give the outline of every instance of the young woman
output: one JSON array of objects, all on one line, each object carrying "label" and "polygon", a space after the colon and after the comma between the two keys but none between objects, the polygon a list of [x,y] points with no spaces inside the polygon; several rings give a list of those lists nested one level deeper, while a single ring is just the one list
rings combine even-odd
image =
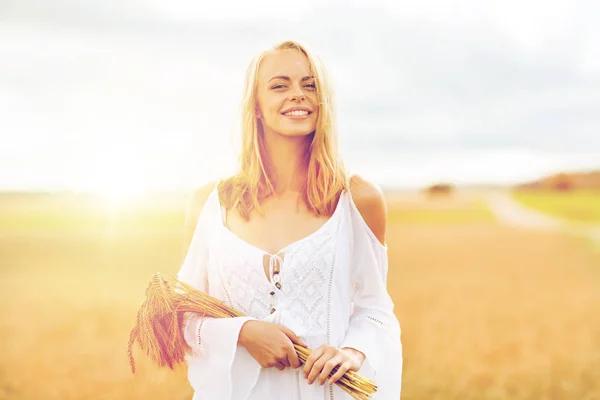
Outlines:
[{"label": "young woman", "polygon": [[[287,41],[257,56],[248,69],[243,103],[242,148],[239,173],[196,192],[188,212],[189,248],[177,278],[225,302],[247,316],[228,319],[213,319],[194,314],[186,314],[184,334],[193,351],[187,358],[189,381],[195,392],[194,400],[282,399],[297,400],[347,399],[351,397],[334,384],[346,371],[351,370],[375,381],[379,388],[373,399],[396,400],[400,397],[402,365],[400,329],[386,285],[388,262],[385,240],[386,205],[380,188],[359,176],[350,176],[339,157],[333,112],[332,95],[322,63],[305,47],[297,42]],[[305,364],[301,365],[293,346],[294,342],[314,350]],[[329,374],[336,365],[339,371],[329,379]]]}]

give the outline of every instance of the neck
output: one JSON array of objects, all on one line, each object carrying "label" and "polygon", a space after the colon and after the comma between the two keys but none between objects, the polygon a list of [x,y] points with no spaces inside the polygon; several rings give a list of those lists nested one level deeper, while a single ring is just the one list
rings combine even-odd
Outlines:
[{"label": "neck", "polygon": [[269,159],[275,181],[273,183],[277,196],[289,191],[299,192],[303,186],[306,178],[307,166],[307,161],[306,156],[312,139],[312,135],[291,137],[273,133],[265,132],[264,137],[265,146]]}]

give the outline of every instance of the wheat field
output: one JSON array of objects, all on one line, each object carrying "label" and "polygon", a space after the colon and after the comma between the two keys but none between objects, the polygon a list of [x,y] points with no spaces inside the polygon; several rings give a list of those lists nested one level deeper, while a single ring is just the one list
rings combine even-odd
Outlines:
[{"label": "wheat field", "polygon": [[[560,234],[509,228],[496,223],[479,202],[451,199],[430,199],[389,196],[388,240],[390,263],[388,285],[401,323],[404,351],[403,400],[432,399],[536,399],[600,399],[600,248],[585,239]],[[139,371],[132,377],[126,353],[127,338],[150,276],[156,271],[175,275],[181,261],[181,227],[183,207],[172,207],[169,211],[146,209],[143,217],[120,216],[126,222],[109,224],[80,210],[73,218],[73,207],[49,206],[43,200],[28,208],[26,199],[0,200],[0,310],[3,314],[0,323],[0,399],[15,400],[190,399],[192,392],[187,383],[185,366],[173,371],[155,369],[138,350],[135,354]],[[27,215],[27,222],[14,216]]]}]

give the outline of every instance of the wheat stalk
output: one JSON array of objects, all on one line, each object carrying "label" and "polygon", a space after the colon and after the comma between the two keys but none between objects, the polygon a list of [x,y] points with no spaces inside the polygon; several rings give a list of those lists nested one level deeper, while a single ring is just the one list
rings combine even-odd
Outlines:
[{"label": "wheat stalk", "polygon": [[[138,311],[135,325],[130,333],[128,344],[128,353],[132,373],[135,373],[135,362],[132,350],[136,341],[149,357],[159,366],[174,369],[174,365],[185,361],[185,356],[191,349],[185,340],[182,329],[184,313],[189,312],[197,313],[213,318],[227,318],[244,316],[239,312],[224,303],[185,283],[175,279],[169,281],[163,278],[160,273],[154,273],[146,290],[146,296]],[[348,371],[335,383],[356,400],[368,400],[377,389],[376,383],[352,371]],[[313,350],[294,344],[299,359],[303,365]],[[330,372],[330,377],[337,371],[337,367]]]}]

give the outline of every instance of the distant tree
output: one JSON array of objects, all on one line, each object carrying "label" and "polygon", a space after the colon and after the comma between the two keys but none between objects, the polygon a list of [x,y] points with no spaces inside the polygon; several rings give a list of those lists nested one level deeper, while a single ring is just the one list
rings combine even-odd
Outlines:
[{"label": "distant tree", "polygon": [[563,191],[569,191],[577,189],[600,189],[600,171],[596,170],[584,172],[572,172],[568,173],[564,172],[558,173],[553,175],[547,176],[535,181],[522,183],[515,186],[518,189],[537,189]]},{"label": "distant tree", "polygon": [[447,196],[451,195],[453,193],[454,189],[453,185],[445,183],[440,183],[429,186],[425,190],[425,192],[429,197]]},{"label": "distant tree", "polygon": [[564,173],[560,173],[553,176],[550,181],[550,185],[551,189],[558,191],[568,191],[574,188],[574,182],[572,178],[568,175]]}]

